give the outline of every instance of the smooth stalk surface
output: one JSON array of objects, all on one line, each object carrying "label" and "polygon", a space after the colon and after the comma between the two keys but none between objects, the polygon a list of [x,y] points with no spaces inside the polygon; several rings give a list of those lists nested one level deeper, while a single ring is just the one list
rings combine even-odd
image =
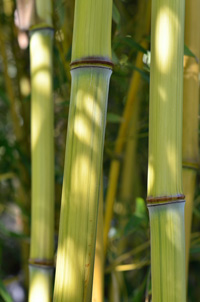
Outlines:
[{"label": "smooth stalk surface", "polygon": [[55,286],[54,297],[54,302],[82,302],[91,301],[95,247],[96,231],[100,185],[106,116],[108,91],[112,64],[110,60],[111,56],[111,32],[112,0],[99,0],[95,1],[87,0],[77,0],[75,4],[75,12],[71,70],[72,80],[70,106],[65,161],[59,236]]},{"label": "smooth stalk surface", "polygon": [[54,134],[53,129],[53,113],[52,64],[53,33],[51,20],[52,14],[52,5],[51,1],[47,1],[43,2],[36,0],[35,5],[35,15],[37,16],[30,35],[30,50],[31,72],[31,142],[32,164],[32,192],[31,221],[31,246],[29,263],[30,265],[30,277],[29,302],[52,302],[53,286],[52,274],[54,269],[54,146],[53,140]]},{"label": "smooth stalk surface", "polygon": [[152,302],[183,302],[186,300],[185,293],[185,249],[184,226],[184,196],[182,190],[182,113],[183,81],[183,56],[184,34],[184,1],[180,0],[176,1],[170,0],[153,0],[152,5],[151,50],[150,94],[150,113],[149,136],[148,191],[148,196],[147,200],[149,209],[151,234],[151,252],[152,274]]}]

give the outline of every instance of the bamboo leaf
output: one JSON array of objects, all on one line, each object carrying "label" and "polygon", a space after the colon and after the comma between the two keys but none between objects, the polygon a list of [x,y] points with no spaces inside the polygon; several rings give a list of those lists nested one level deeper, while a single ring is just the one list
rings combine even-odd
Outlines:
[{"label": "bamboo leaf", "polygon": [[143,223],[144,222],[143,217],[141,217],[135,214],[133,214],[126,225],[124,229],[124,235],[126,236],[130,234],[131,233],[135,232]]},{"label": "bamboo leaf", "polygon": [[113,2],[112,14],[112,18],[114,22],[118,25],[120,22],[120,14],[118,10],[118,9],[114,3]]},{"label": "bamboo leaf", "polygon": [[107,116],[107,122],[114,123],[119,123],[123,122],[123,121],[122,117],[116,114],[112,113],[108,113]]},{"label": "bamboo leaf", "polygon": [[10,295],[6,289],[6,288],[3,283],[1,279],[0,280],[0,295],[3,299],[4,302],[13,302],[13,300]]},{"label": "bamboo leaf", "polygon": [[141,69],[136,67],[135,65],[133,68],[138,71],[141,75],[143,79],[149,83],[150,81],[150,74]]},{"label": "bamboo leaf", "polygon": [[200,246],[193,246],[195,247],[191,247],[190,250],[190,254],[199,254],[200,252]]},{"label": "bamboo leaf", "polygon": [[113,49],[112,50],[112,60],[114,64],[119,64],[119,60],[116,53],[115,53]]},{"label": "bamboo leaf", "polygon": [[2,89],[1,91],[0,89],[0,96],[3,101],[7,104],[9,104],[9,100],[7,96]]},{"label": "bamboo leaf", "polygon": [[147,217],[146,204],[143,198],[136,198],[136,205],[135,214],[141,217]]},{"label": "bamboo leaf", "polygon": [[136,207],[135,212],[130,218],[124,229],[124,232],[125,236],[135,231],[139,228],[141,228],[146,227],[148,222],[148,218],[146,209],[146,205],[144,199],[140,198],[137,198],[136,201]]},{"label": "bamboo leaf", "polygon": [[184,55],[192,57],[194,57],[198,63],[198,59],[192,51],[184,44]]},{"label": "bamboo leaf", "polygon": [[146,54],[147,52],[147,50],[134,40],[131,36],[121,37],[122,36],[118,36],[114,39],[113,43],[113,47],[115,50],[119,47],[123,46],[127,46],[132,49],[137,49],[135,50],[141,51],[141,52]]}]

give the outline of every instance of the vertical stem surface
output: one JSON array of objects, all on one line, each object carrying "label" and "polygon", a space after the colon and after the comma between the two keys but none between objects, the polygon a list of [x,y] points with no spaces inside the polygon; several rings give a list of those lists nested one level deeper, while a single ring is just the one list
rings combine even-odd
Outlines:
[{"label": "vertical stem surface", "polygon": [[184,230],[184,196],[182,190],[182,113],[183,65],[184,7],[184,0],[175,1],[171,0],[152,0],[151,54],[150,104],[149,147],[148,186],[148,202],[150,218],[151,236],[152,283],[152,296],[153,302],[185,302],[185,253]]}]

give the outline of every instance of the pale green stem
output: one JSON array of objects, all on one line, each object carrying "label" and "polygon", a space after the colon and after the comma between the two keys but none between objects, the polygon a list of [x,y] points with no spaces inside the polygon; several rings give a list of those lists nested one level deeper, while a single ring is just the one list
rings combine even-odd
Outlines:
[{"label": "pale green stem", "polygon": [[52,287],[53,279],[53,275],[54,269],[52,268],[48,268],[36,266],[31,266],[30,264],[29,269],[30,275],[30,279],[29,281],[31,285],[29,293],[29,302],[47,302],[52,301],[53,288]]},{"label": "pale green stem", "polygon": [[184,266],[185,258],[185,251],[184,247],[185,243],[184,224],[184,203],[178,203],[174,204],[168,204],[156,206],[150,206],[149,209],[151,233],[151,261],[153,302],[181,302],[185,301],[185,264]]},{"label": "pale green stem", "polygon": [[105,126],[109,81],[112,71],[106,68],[94,67],[85,67],[72,70],[72,80],[71,101],[68,126],[68,132],[66,150],[61,212],[60,222],[59,241],[57,260],[56,277],[54,297],[54,302],[79,302],[91,301],[92,284],[97,220],[98,200],[100,184]]},{"label": "pale green stem", "polygon": [[31,232],[31,248],[30,257],[32,258],[47,259],[52,259],[54,254],[54,184],[54,163],[53,140],[53,110],[52,87],[52,44],[53,38],[52,31],[44,29],[32,33],[30,42],[31,68],[32,101],[31,106],[31,139],[32,161],[32,209]]},{"label": "pale green stem", "polygon": [[31,239],[30,262],[30,277],[29,302],[50,302],[52,299],[53,286],[52,279],[52,268],[54,261],[54,159],[53,136],[53,118],[52,63],[52,54],[53,32],[49,29],[41,29],[32,32],[30,40],[31,74],[32,95],[31,98],[31,142],[32,164],[32,192],[31,223]]},{"label": "pale green stem", "polygon": [[148,203],[150,216],[151,238],[152,282],[152,302],[184,302],[186,299],[185,280],[185,254],[184,219],[184,196],[182,190],[182,109],[183,87],[183,56],[184,34],[184,0],[152,0],[151,54],[150,103],[149,146],[148,181]]}]

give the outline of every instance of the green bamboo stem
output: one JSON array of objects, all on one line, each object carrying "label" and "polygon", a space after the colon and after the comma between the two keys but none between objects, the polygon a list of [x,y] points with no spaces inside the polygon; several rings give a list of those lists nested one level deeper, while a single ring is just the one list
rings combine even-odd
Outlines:
[{"label": "green bamboo stem", "polygon": [[112,0],[107,0],[87,1],[77,0],[75,4],[75,12],[71,67],[72,81],[70,107],[66,148],[64,175],[61,210],[55,286],[54,297],[54,301],[82,302],[91,301],[95,245],[99,193],[105,128],[108,91],[112,64],[110,60],[111,56],[111,32]]},{"label": "green bamboo stem", "polygon": [[184,33],[184,1],[180,0],[175,2],[171,0],[153,0],[152,5],[151,52],[150,107],[149,142],[148,187],[148,196],[147,200],[149,209],[151,234],[151,252],[152,274],[152,302],[183,302],[186,300],[185,283],[185,246],[184,223],[184,196],[182,190],[182,123],[183,57]]},{"label": "green bamboo stem", "polygon": [[42,301],[46,302],[48,301],[52,301],[52,293],[53,275],[54,269],[52,268],[48,268],[45,266],[37,266],[34,264],[33,266],[29,265],[30,278],[29,283],[30,281],[29,301]]},{"label": "green bamboo stem", "polygon": [[112,272],[111,275],[111,285],[109,289],[109,301],[112,302],[120,302],[120,283],[118,279],[119,275],[115,272]]},{"label": "green bamboo stem", "polygon": [[[189,256],[190,242],[190,238],[192,219],[193,202],[195,189],[197,170],[199,166],[199,157],[198,136],[199,120],[198,122],[199,102],[199,64],[195,58],[189,57],[184,57],[184,82],[183,115],[183,184],[184,192],[186,196],[185,217],[186,248],[186,282],[188,277]],[[186,0],[185,32],[185,43],[194,54],[199,58],[200,46],[199,30],[200,26],[200,21],[198,12],[200,11],[200,1],[196,0],[190,1]]]},{"label": "green bamboo stem", "polygon": [[30,36],[31,83],[32,90],[31,99],[31,142],[32,164],[32,196],[31,219],[31,242],[30,257],[29,261],[30,265],[29,273],[30,279],[29,298],[29,302],[41,301],[46,302],[52,301],[53,288],[52,279],[52,275],[54,263],[54,159],[53,136],[53,119],[52,74],[52,57],[53,31],[51,28],[51,21],[49,17],[52,11],[51,6],[51,2],[42,2],[36,1],[36,11],[41,20],[40,24],[36,21]]}]

